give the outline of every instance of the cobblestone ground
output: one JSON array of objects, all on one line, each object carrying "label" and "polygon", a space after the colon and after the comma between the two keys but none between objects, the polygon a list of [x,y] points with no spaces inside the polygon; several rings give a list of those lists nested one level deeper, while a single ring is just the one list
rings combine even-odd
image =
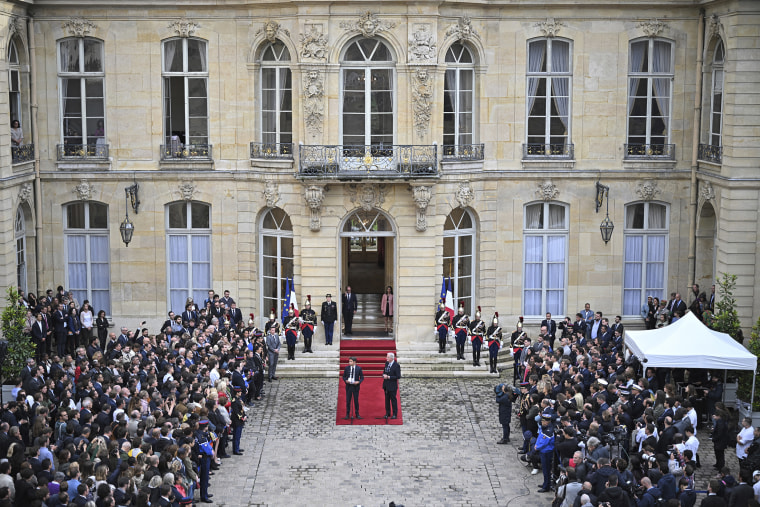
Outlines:
[{"label": "cobblestone ground", "polygon": [[[246,454],[223,460],[222,468],[210,479],[214,504],[224,506],[295,506],[318,505],[353,506],[384,506],[391,500],[407,506],[434,505],[457,506],[549,506],[554,495],[537,493],[542,475],[531,475],[519,460],[516,453],[519,428],[512,430],[513,445],[495,445],[501,434],[493,388],[495,379],[405,379],[401,387],[404,424],[400,426],[335,426],[338,379],[283,379],[266,385],[267,395],[250,413],[241,444]],[[703,466],[698,473],[698,488],[704,489],[712,473],[713,456],[706,429],[699,432]],[[727,463],[735,471],[738,465],[731,449],[726,452]]]}]

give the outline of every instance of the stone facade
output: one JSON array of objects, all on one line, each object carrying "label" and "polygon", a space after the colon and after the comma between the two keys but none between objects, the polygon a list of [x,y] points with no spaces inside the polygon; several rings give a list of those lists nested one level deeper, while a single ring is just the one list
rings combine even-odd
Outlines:
[{"label": "stone facade", "polygon": [[[108,205],[110,300],[114,317],[148,317],[156,324],[168,311],[167,203],[189,199],[210,205],[212,285],[217,291],[229,288],[243,309],[268,314],[262,295],[261,216],[273,205],[285,211],[292,221],[294,266],[292,274],[300,304],[308,293],[319,303],[326,291],[337,295],[345,284],[345,248],[340,236],[346,218],[360,206],[350,186],[385,185],[383,198],[370,203],[392,221],[392,251],[386,253],[386,284],[394,286],[397,302],[396,334],[402,343],[430,333],[433,309],[443,274],[444,226],[447,215],[463,205],[476,220],[474,299],[488,317],[496,309],[509,327],[523,310],[525,204],[545,201],[567,204],[569,222],[563,314],[572,315],[586,303],[611,315],[622,312],[625,206],[635,202],[665,203],[669,209],[665,290],[683,292],[694,279],[709,291],[710,280],[721,271],[739,274],[737,297],[741,319],[747,328],[760,313],[760,290],[755,269],[760,253],[760,175],[760,113],[760,6],[749,0],[694,3],[675,0],[633,5],[629,2],[552,2],[551,19],[544,5],[505,2],[374,4],[368,13],[364,4],[286,1],[273,3],[187,1],[180,9],[172,2],[132,2],[124,9],[104,0],[76,7],[63,0],[35,0],[33,21],[22,4],[1,1],[0,46],[7,52],[11,39],[19,49],[26,139],[35,140],[37,160],[22,162],[12,159],[10,135],[0,136],[0,287],[16,283],[16,245],[13,222],[18,206],[25,208],[28,289],[33,291],[68,283],[62,206],[83,199]],[[357,36],[385,42],[393,56],[393,144],[437,146],[434,179],[366,175],[352,179],[304,178],[298,145],[342,145],[342,57],[346,48]],[[161,41],[175,37],[202,38],[207,44],[208,143],[213,145],[212,156],[163,161],[160,146],[165,144]],[[86,36],[103,42],[107,157],[58,160],[57,151],[62,143],[58,41]],[[626,157],[629,41],[653,36],[674,42],[669,144],[675,145],[674,157]],[[541,37],[571,42],[570,140],[575,150],[571,157],[525,157],[528,41]],[[262,141],[261,58],[265,44],[280,40],[291,56],[294,158],[253,156],[249,143]],[[446,53],[454,42],[467,46],[474,59],[473,144],[483,143],[483,157],[443,158]],[[699,143],[709,144],[711,56],[719,37],[725,48],[721,162],[698,161],[694,208],[690,197],[697,67],[699,54],[704,58]],[[128,213],[136,229],[128,248],[122,243],[118,228],[125,212],[124,187],[139,183],[140,213]],[[595,182],[609,185],[609,214],[616,227],[610,243],[604,244],[598,228],[606,210],[594,211]],[[9,132],[11,106],[7,93],[0,93],[0,131]],[[699,7],[705,8],[704,45],[698,48]],[[694,229],[697,249],[690,273],[690,232]],[[40,195],[21,192],[34,182],[38,171]],[[0,89],[9,89],[8,72],[0,72]],[[73,190],[86,180],[87,193]]]}]

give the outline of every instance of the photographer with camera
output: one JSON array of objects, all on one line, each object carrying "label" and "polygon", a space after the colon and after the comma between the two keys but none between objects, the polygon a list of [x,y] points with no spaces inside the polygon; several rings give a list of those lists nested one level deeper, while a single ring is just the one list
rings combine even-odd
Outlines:
[{"label": "photographer with camera", "polygon": [[619,479],[616,473],[612,473],[608,478],[604,485],[603,491],[598,495],[599,505],[601,506],[605,504],[616,507],[630,507],[630,499],[627,494],[619,485]]},{"label": "photographer with camera", "polygon": [[499,405],[499,421],[502,426],[503,434],[502,439],[497,442],[497,444],[506,444],[510,443],[510,429],[512,413],[512,405],[518,394],[516,389],[506,384],[500,384],[495,387],[496,395],[496,401]]},{"label": "photographer with camera", "polygon": [[611,476],[615,476],[615,482],[617,487],[617,471],[612,467],[608,458],[601,457],[601,458],[595,460],[597,470],[590,475],[587,480],[593,485],[593,493],[599,497],[604,490]]},{"label": "photographer with camera", "polygon": [[557,489],[555,498],[552,504],[553,507],[569,507],[573,505],[578,494],[582,489],[582,485],[578,479],[575,468],[569,467],[566,469],[564,468],[560,469],[560,473],[557,482]]},{"label": "photographer with camera", "polygon": [[662,495],[660,489],[653,485],[651,479],[648,477],[643,477],[640,481],[641,486],[637,492],[638,499],[636,503],[637,507],[656,507],[661,504]]}]

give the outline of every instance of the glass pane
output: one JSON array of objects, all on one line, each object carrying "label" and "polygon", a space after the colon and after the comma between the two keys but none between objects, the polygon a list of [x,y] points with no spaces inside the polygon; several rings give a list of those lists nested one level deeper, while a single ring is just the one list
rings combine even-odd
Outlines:
[{"label": "glass pane", "polygon": [[644,229],[644,203],[638,203],[626,207],[626,220],[625,227],[635,229]]},{"label": "glass pane", "polygon": [[[472,266],[473,259],[471,255],[461,256],[461,254],[458,260],[459,276],[471,276],[473,271]],[[467,241],[472,240],[468,236]]]},{"label": "glass pane", "polygon": [[652,71],[658,73],[668,73],[672,72],[671,63],[671,54],[672,46],[671,42],[655,40],[654,43],[654,47],[652,57]]},{"label": "glass pane", "polygon": [[473,223],[472,218],[469,212],[462,210],[463,211],[462,218],[459,224],[458,228],[463,229],[469,229],[473,227]]},{"label": "glass pane", "polygon": [[277,256],[277,238],[273,236],[262,236],[262,252],[264,256]]},{"label": "glass pane", "polygon": [[75,229],[85,229],[85,208],[84,210],[85,203],[74,203],[70,204],[66,207],[67,215],[67,227]]},{"label": "glass pane", "polygon": [[377,47],[372,57],[372,61],[378,62],[382,61],[384,62],[388,61],[392,61],[391,53],[384,43],[378,41]]},{"label": "glass pane", "polygon": [[443,254],[444,258],[449,257],[453,257],[455,252],[455,239],[457,238],[451,237],[443,237]]},{"label": "glass pane", "polygon": [[383,91],[392,90],[392,74],[390,69],[371,69],[371,89],[374,91]]},{"label": "glass pane", "polygon": [[99,41],[91,39],[84,39],[84,72],[103,72],[103,44]]},{"label": "glass pane", "polygon": [[569,50],[570,46],[567,41],[553,40],[552,45],[552,72],[569,72]]},{"label": "glass pane", "polygon": [[284,259],[293,259],[293,237],[281,237],[281,257]]},{"label": "glass pane", "polygon": [[[107,266],[110,251],[109,246],[109,237],[105,235],[90,235],[90,256],[91,262],[99,265],[104,264]],[[102,283],[102,279],[93,277],[93,286],[99,288],[108,288],[108,285]]]},{"label": "glass pane", "polygon": [[69,39],[60,42],[60,68],[61,72],[80,72],[79,61],[79,39]]},{"label": "glass pane", "polygon": [[187,39],[188,55],[188,72],[207,72],[206,59],[206,42],[195,39]]},{"label": "glass pane", "polygon": [[169,205],[169,228],[175,228],[184,229],[188,227],[187,216],[187,204],[184,202],[177,202]]},{"label": "glass pane", "polygon": [[99,203],[91,202],[89,203],[89,227],[92,229],[106,229],[108,226],[107,222],[108,218],[107,213],[107,205]]},{"label": "glass pane", "polygon": [[364,84],[365,78],[365,69],[344,69],[344,78],[343,82],[344,90],[364,90],[365,88]]},{"label": "glass pane", "polygon": [[206,78],[187,78],[188,86],[188,96],[191,97],[203,98],[207,98],[207,93]]},{"label": "glass pane", "polygon": [[346,52],[344,57],[344,61],[364,61],[364,56],[359,47],[357,42],[353,42],[349,47]]},{"label": "glass pane", "polygon": [[543,212],[544,208],[543,203],[535,203],[537,204],[532,204],[525,207],[525,229],[543,229]]},{"label": "glass pane", "polygon": [[365,103],[364,96],[365,98],[364,91],[358,92],[344,91],[343,110],[344,113],[364,113],[365,109]]},{"label": "glass pane", "polygon": [[468,256],[472,255],[473,251],[472,242],[473,244],[473,235],[464,235],[459,237],[459,255],[463,256],[467,255]]},{"label": "glass pane", "polygon": [[192,202],[191,205],[191,210],[192,218],[191,227],[194,229],[206,229],[210,227],[210,207],[206,204]]},{"label": "glass pane", "polygon": [[187,247],[188,237],[185,235],[169,235],[169,258],[170,262],[177,262],[184,263],[188,261],[188,254]]},{"label": "glass pane", "polygon": [[174,40],[166,41],[163,46],[164,54],[164,72],[183,72],[183,56],[182,39],[176,39]]}]

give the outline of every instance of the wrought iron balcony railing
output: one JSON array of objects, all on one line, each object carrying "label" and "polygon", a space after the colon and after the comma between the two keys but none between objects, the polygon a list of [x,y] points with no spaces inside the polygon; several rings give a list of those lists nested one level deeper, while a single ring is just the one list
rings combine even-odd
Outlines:
[{"label": "wrought iron balcony railing", "polygon": [[437,145],[299,145],[299,176],[306,178],[334,178],[338,179],[369,178],[426,178],[438,176],[437,159]]},{"label": "wrought iron balcony railing", "polygon": [[625,154],[624,158],[629,160],[646,159],[658,159],[675,160],[675,144],[625,144]]},{"label": "wrought iron balcony railing", "polygon": [[484,144],[465,144],[461,145],[444,145],[442,149],[442,160],[447,161],[479,161],[484,160]]},{"label": "wrought iron balcony railing", "polygon": [[34,160],[34,144],[26,144],[19,146],[12,146],[11,150],[12,156],[12,164],[17,164],[27,162]]},{"label": "wrought iron balcony railing", "polygon": [[722,164],[722,146],[718,146],[705,144],[698,144],[698,160],[706,161],[717,164]]},{"label": "wrought iron balcony railing", "polygon": [[280,159],[293,160],[293,143],[264,143],[250,142],[250,158],[267,159]]},{"label": "wrought iron balcony railing", "polygon": [[57,161],[84,160],[107,160],[109,157],[109,144],[59,144],[57,147]]},{"label": "wrought iron balcony railing", "polygon": [[212,144],[191,144],[185,145],[176,143],[165,145],[160,145],[161,160],[212,160]]},{"label": "wrought iron balcony railing", "polygon": [[525,143],[523,146],[523,159],[574,159],[574,144],[555,144],[533,143]]}]

